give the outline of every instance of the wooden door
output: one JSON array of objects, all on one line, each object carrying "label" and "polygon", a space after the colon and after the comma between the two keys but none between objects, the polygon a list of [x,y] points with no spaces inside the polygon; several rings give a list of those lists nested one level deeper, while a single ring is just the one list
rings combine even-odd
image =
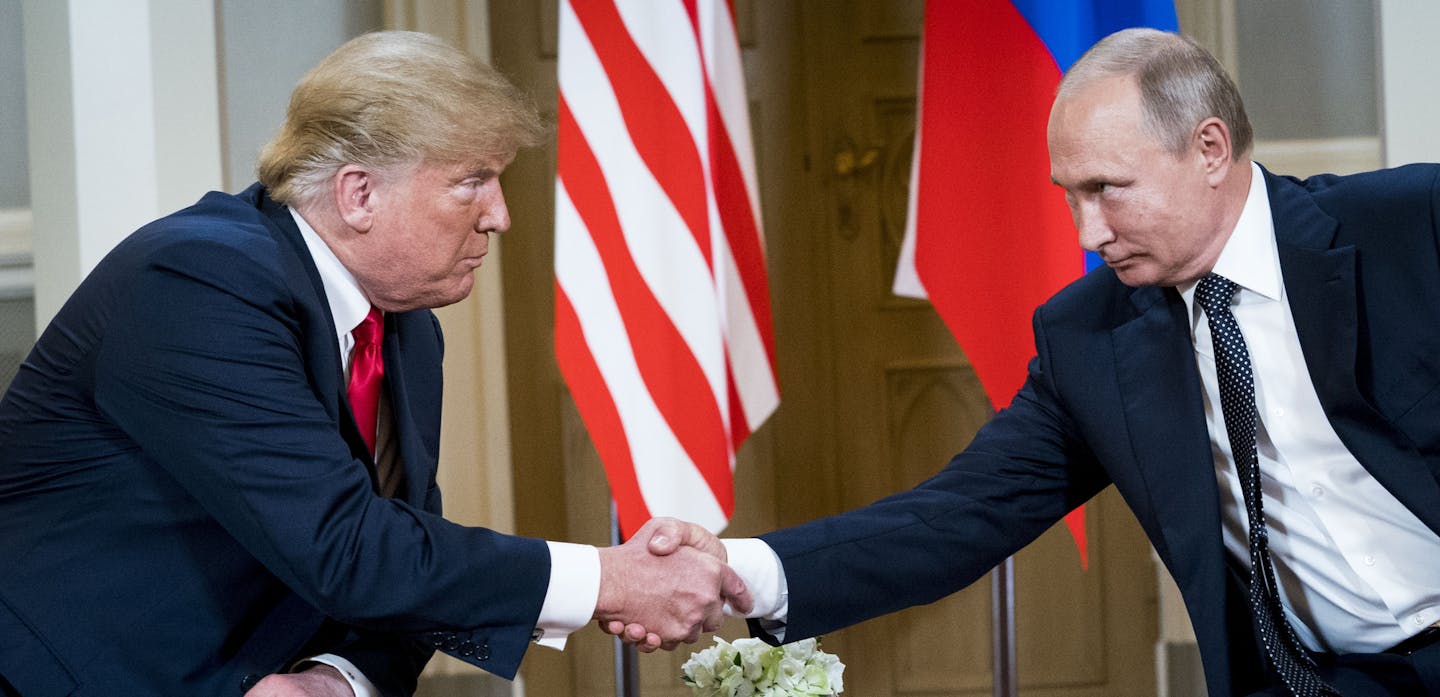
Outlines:
[{"label": "wooden door", "polygon": [[[744,536],[859,506],[921,481],[943,465],[992,413],[962,353],[927,302],[895,298],[889,290],[903,225],[915,111],[915,94],[922,2],[736,0],[737,16],[751,101],[775,320],[782,401],[780,409],[743,448],[737,470],[737,512],[726,535]],[[1027,697],[1155,695],[1156,578],[1148,547],[1132,517],[1111,491],[1089,505],[1090,565],[1084,572],[1069,534],[1060,525],[1016,557],[1019,692]],[[551,332],[554,144],[543,152],[524,153],[505,178],[515,228],[502,238],[518,526],[523,534],[603,544],[608,540],[608,500],[601,469],[555,367]],[[868,697],[991,695],[991,610],[988,580],[937,603],[874,620],[824,638],[846,664],[847,694]],[[491,0],[495,61],[553,114],[555,102],[555,8],[553,2]],[[613,655],[608,637],[588,629],[563,654],[536,648],[526,658],[523,674],[529,697],[613,695]],[[643,696],[688,697],[676,678],[685,651],[641,656]],[[732,639],[744,635],[744,625],[732,621],[720,633]]]}]

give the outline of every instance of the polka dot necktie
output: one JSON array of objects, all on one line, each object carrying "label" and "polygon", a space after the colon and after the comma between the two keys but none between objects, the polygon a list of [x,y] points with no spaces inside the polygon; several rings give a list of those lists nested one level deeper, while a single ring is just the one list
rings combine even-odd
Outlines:
[{"label": "polka dot necktie", "polygon": [[1339,694],[1318,676],[1313,659],[1304,648],[1284,614],[1276,585],[1274,568],[1268,551],[1267,530],[1263,515],[1261,479],[1257,460],[1256,437],[1257,412],[1252,369],[1245,341],[1229,306],[1240,286],[1222,276],[1210,273],[1200,281],[1194,297],[1206,314],[1211,332],[1223,417],[1242,489],[1249,525],[1248,543],[1251,565],[1249,599],[1266,653],[1286,687],[1297,697],[1317,697]]},{"label": "polka dot necktie", "polygon": [[1240,287],[1224,276],[1211,274],[1202,279],[1194,294],[1210,323],[1210,339],[1215,351],[1215,372],[1220,383],[1220,407],[1225,417],[1225,430],[1230,436],[1230,454],[1235,460],[1250,526],[1250,605],[1260,629],[1260,641],[1284,684],[1298,697],[1331,696],[1338,693],[1315,673],[1315,661],[1305,649],[1284,615],[1276,585],[1261,505],[1260,466],[1256,453],[1256,384],[1250,369],[1250,355],[1235,315],[1230,314],[1230,304]]},{"label": "polka dot necktie", "polygon": [[384,370],[381,348],[384,328],[382,312],[373,306],[370,312],[352,332],[355,343],[352,354],[350,377],[347,390],[347,394],[356,423],[372,455],[375,453],[379,402]]}]

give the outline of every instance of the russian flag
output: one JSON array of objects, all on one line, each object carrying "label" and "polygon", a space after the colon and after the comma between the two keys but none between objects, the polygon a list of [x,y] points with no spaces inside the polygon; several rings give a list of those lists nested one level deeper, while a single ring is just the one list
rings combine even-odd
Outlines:
[{"label": "russian flag", "polygon": [[[1027,362],[1034,352],[1030,318],[1035,307],[1094,265],[1080,247],[1063,195],[1051,184],[1046,135],[1048,115],[1061,75],[1089,46],[1114,31],[1138,25],[1174,31],[1178,25],[1171,0],[970,0],[926,3],[921,68],[921,93],[907,228],[894,286],[896,294],[929,298],[965,352],[995,409],[1005,408],[1024,382]],[[1082,507],[1066,517],[1084,565],[1087,558]]]}]

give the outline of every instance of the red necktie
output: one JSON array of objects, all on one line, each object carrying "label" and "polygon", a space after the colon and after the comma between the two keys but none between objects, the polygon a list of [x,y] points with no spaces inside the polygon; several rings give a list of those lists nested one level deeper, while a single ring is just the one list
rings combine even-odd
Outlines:
[{"label": "red necktie", "polygon": [[356,423],[372,455],[375,451],[379,400],[383,379],[384,368],[381,352],[383,333],[383,316],[380,310],[372,306],[370,312],[352,332],[355,343],[352,354],[350,379],[347,394]]}]

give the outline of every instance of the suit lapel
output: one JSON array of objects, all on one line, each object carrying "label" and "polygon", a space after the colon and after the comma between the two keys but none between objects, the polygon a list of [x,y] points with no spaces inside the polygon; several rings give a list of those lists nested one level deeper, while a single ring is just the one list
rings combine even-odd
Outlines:
[{"label": "suit lapel", "polygon": [[1176,578],[1198,579],[1206,594],[1223,592],[1223,577],[1213,572],[1222,567],[1218,490],[1201,397],[1201,390],[1183,301],[1171,290],[1151,287],[1136,289],[1131,298],[1140,315],[1111,331],[1125,420],[1139,469],[1151,497],[1168,547],[1176,552],[1170,556]]},{"label": "suit lapel", "polygon": [[1358,340],[1354,249],[1350,248],[1331,250],[1318,250],[1280,242],[1278,249],[1287,296],[1308,371],[1327,413],[1334,413],[1351,402],[1362,401],[1354,379],[1357,344]]},{"label": "suit lapel", "polygon": [[313,305],[306,303],[305,310],[315,315],[304,334],[307,338],[307,369],[316,382],[317,394],[331,394],[333,399],[324,401],[324,407],[340,426],[340,431],[353,456],[363,462],[377,491],[378,485],[374,461],[355,421],[349,405],[344,374],[344,361],[334,337],[335,323],[318,269],[288,208],[270,198],[263,188],[256,184],[241,196],[250,198],[278,232],[280,240],[289,246],[300,265],[313,296],[304,299],[313,301]]},{"label": "suit lapel", "polygon": [[1352,455],[1390,492],[1436,532],[1440,534],[1440,515],[1432,503],[1440,498],[1440,485],[1427,468],[1414,466],[1418,456],[1409,440],[1397,431],[1364,395],[1356,381],[1359,334],[1357,259],[1353,246],[1332,248],[1339,225],[1315,205],[1306,190],[1266,172],[1284,282],[1306,366],[1328,419]]},{"label": "suit lapel", "polygon": [[1148,287],[1135,289],[1130,298],[1139,315],[1113,329],[1111,335],[1126,426],[1132,442],[1135,464],[1163,539],[1162,554],[1189,607],[1198,642],[1205,656],[1212,690],[1227,693],[1233,657],[1223,648],[1229,646],[1226,583],[1228,573],[1222,538],[1218,486],[1203,405],[1202,391],[1184,302],[1173,289]]},{"label": "suit lapel", "polygon": [[1353,381],[1357,340],[1355,254],[1353,248],[1332,249],[1338,224],[1316,206],[1306,191],[1287,180],[1265,172],[1284,284],[1308,370],[1327,412],[1333,413],[1334,402],[1340,396],[1359,397]]}]

